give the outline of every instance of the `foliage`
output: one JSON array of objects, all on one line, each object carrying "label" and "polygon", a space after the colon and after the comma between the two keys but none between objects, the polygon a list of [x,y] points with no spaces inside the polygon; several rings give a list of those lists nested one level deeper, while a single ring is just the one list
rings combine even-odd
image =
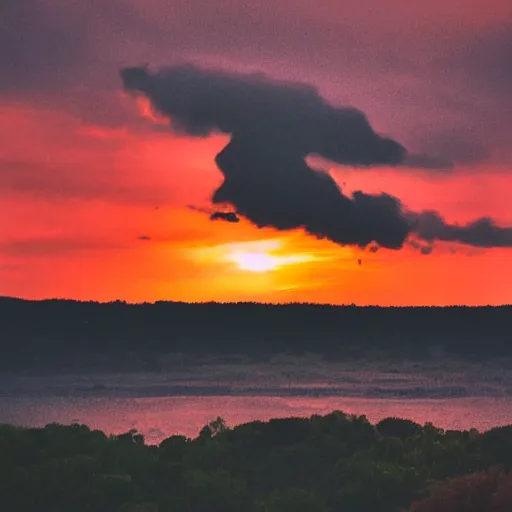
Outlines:
[{"label": "foliage", "polygon": [[456,477],[436,487],[429,498],[412,504],[409,512],[510,512],[512,508],[512,475],[505,475],[498,468],[493,468],[489,471]]},{"label": "foliage", "polygon": [[403,439],[414,436],[421,428],[422,426],[412,421],[413,420],[390,417],[382,420],[375,425],[380,434],[384,436],[395,437]]},{"label": "foliage", "polygon": [[444,431],[429,424],[421,426],[395,418],[386,419],[373,426],[366,418],[336,411],[325,416],[277,419],[266,422],[256,421],[229,429],[220,417],[206,425],[195,440],[174,434],[157,446],[147,446],[142,436],[134,431],[111,437],[82,425],[66,426],[51,424],[39,429],[0,425],[0,501],[3,510],[14,512],[50,511],[59,512],[306,512],[503,512],[512,510],[512,477],[507,473],[512,464],[512,427],[500,427],[482,434],[475,431]]}]

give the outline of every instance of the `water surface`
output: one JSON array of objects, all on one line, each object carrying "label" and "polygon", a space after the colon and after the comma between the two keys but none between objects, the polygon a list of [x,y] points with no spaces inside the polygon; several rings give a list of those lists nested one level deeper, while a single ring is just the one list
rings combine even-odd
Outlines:
[{"label": "water surface", "polygon": [[203,425],[220,415],[231,425],[256,420],[266,420],[274,417],[303,416],[328,413],[335,409],[351,413],[364,414],[373,422],[388,416],[406,417],[423,424],[429,421],[442,428],[465,429],[473,427],[483,430],[512,422],[512,361],[500,360],[474,363],[434,358],[427,361],[371,360],[339,362],[328,362],[313,356],[299,358],[281,356],[264,363],[245,361],[224,363],[212,360],[170,366],[161,372],[148,372],[23,376],[0,376],[0,421],[29,426],[42,426],[51,422],[67,423],[80,422],[109,433],[119,433],[134,428],[144,434],[149,442],[157,442],[174,433],[195,436]]}]

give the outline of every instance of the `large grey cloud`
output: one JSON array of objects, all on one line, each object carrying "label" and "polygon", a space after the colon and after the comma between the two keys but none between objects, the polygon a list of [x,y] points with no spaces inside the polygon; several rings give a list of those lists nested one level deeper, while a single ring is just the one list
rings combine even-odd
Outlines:
[{"label": "large grey cloud", "polygon": [[304,161],[308,155],[315,154],[341,164],[356,166],[398,165],[406,160],[407,152],[402,145],[375,132],[362,112],[353,108],[334,107],[325,101],[314,88],[301,83],[273,81],[263,74],[236,74],[188,65],[180,65],[151,72],[146,67],[124,68],[121,73],[126,90],[145,94],[159,113],[169,117],[173,130],[200,138],[218,132],[230,134],[231,140],[215,159],[225,181],[213,194],[213,203],[230,203],[242,215],[259,227],[270,226],[283,230],[301,227],[314,236],[328,239],[339,244],[365,247],[372,242],[391,249],[400,249],[411,232],[428,241],[448,239],[446,233],[454,233],[450,239],[473,245],[512,245],[500,228],[491,223],[486,229],[470,229],[471,236],[465,236],[447,224],[425,235],[423,214],[405,213],[398,199],[387,194],[371,195],[357,190],[351,197],[345,195],[330,175],[312,168]]},{"label": "large grey cloud", "polygon": [[406,151],[399,143],[375,133],[363,113],[353,108],[335,108],[323,100],[314,88],[298,83],[275,82],[262,75],[237,75],[182,65],[151,74],[144,68],[130,68],[122,71],[125,88],[146,94],[160,113],[171,116],[173,129],[190,135],[203,136],[216,132],[233,134],[231,140],[216,158],[216,162],[224,177],[224,182],[213,196],[213,203],[231,203],[238,212],[260,227],[269,226],[284,230],[302,227],[311,234],[342,244],[366,245],[373,241],[384,247],[400,248],[408,232],[408,223],[401,211],[399,201],[387,195],[368,195],[358,191],[352,199],[344,195],[331,177],[308,166],[304,159],[310,154],[317,154],[339,163],[354,165],[391,165],[401,163]]},{"label": "large grey cloud", "polygon": [[233,134],[238,139],[251,139],[251,144],[258,143],[264,145],[278,139],[282,153],[293,153],[302,157],[314,153],[339,163],[359,165],[395,165],[403,161],[406,151],[400,144],[390,139],[381,137],[374,132],[364,114],[355,108],[336,108],[327,103],[313,87],[301,83],[272,81],[263,74],[237,74],[206,69],[190,65],[180,65],[151,74],[146,68],[126,68],[121,72],[125,88],[142,92],[148,96],[159,112],[171,116],[174,129],[194,136],[204,136],[217,132]]}]

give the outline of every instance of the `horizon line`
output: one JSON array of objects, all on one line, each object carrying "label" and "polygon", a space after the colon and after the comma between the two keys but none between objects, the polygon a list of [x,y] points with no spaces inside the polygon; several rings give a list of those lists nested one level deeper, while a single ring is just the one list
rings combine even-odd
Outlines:
[{"label": "horizon line", "polygon": [[362,308],[397,309],[424,309],[428,308],[432,309],[469,308],[473,309],[484,308],[505,308],[512,307],[512,303],[471,305],[461,304],[429,305],[388,305],[345,303],[341,304],[329,303],[303,302],[274,302],[252,301],[218,301],[214,300],[208,301],[194,301],[162,300],[133,302],[122,299],[116,299],[108,301],[94,300],[85,300],[70,298],[56,297],[52,297],[33,299],[21,297],[0,295],[0,301],[7,300],[36,303],[49,302],[73,302],[83,304],[95,304],[102,305],[121,304],[129,306],[138,306],[163,304],[186,305],[194,306],[209,305],[227,306],[234,305],[245,305],[275,307],[300,306],[324,308],[328,307],[333,308]]}]

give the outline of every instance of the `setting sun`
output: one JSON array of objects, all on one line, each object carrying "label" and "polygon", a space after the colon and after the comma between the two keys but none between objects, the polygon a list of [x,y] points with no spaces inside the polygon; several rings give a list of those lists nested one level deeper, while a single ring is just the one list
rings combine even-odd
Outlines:
[{"label": "setting sun", "polygon": [[264,239],[260,240],[221,244],[209,247],[196,249],[191,254],[196,262],[202,264],[208,263],[216,265],[228,263],[228,268],[237,270],[260,273],[278,270],[286,266],[316,261],[320,259],[324,260],[326,256],[319,256],[308,251],[295,252],[290,244],[290,240],[284,239]]},{"label": "setting sun", "polygon": [[230,244],[225,248],[227,252],[223,259],[235,264],[239,270],[254,272],[263,272],[274,271],[286,265],[302,263],[316,259],[312,254],[276,254],[279,250],[282,252],[284,248],[281,240],[277,239],[241,243]]},{"label": "setting sun", "polygon": [[242,270],[245,270],[253,272],[262,272],[274,270],[279,267],[279,259],[268,254],[255,252],[236,252],[231,255],[232,260],[237,263],[238,267]]}]

